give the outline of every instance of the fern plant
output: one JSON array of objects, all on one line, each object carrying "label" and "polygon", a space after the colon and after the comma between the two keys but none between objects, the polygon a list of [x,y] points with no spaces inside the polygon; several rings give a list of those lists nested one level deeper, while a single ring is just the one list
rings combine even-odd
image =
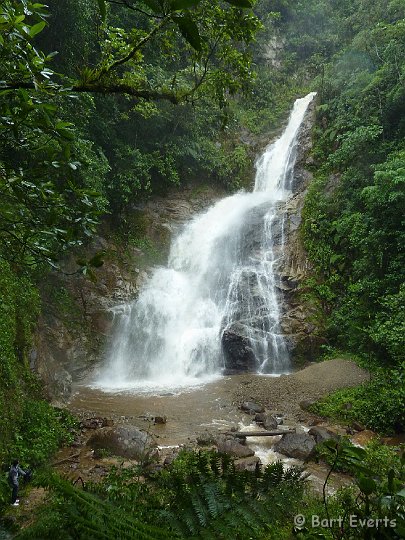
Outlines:
[{"label": "fern plant", "polygon": [[167,502],[166,508],[160,511],[161,521],[169,524],[172,531],[183,538],[228,539],[262,538],[265,531],[279,520],[286,517],[286,508],[293,508],[295,502],[301,499],[304,483],[302,479],[302,469],[293,467],[285,470],[281,462],[267,466],[263,471],[259,468],[254,472],[237,470],[232,459],[229,456],[212,452],[190,453],[184,452],[174,461],[169,469],[161,472],[155,479],[160,489],[165,490]]},{"label": "fern plant", "polygon": [[117,506],[101,498],[95,494],[75,486],[55,474],[50,474],[38,482],[52,491],[54,496],[51,506],[46,506],[41,513],[40,517],[34,525],[18,534],[15,538],[22,540],[70,540],[165,540],[175,537],[165,529],[143,523]]},{"label": "fern plant", "polygon": [[182,451],[170,466],[145,478],[140,478],[138,469],[113,470],[100,484],[89,484],[85,486],[75,486],[54,474],[42,478],[38,482],[51,491],[51,503],[46,506],[36,523],[15,537],[21,540],[123,540],[215,539],[263,539],[265,535],[292,514],[296,503],[301,499],[303,490],[302,469],[296,468],[285,469],[280,462],[252,472],[237,470],[230,456],[212,451],[198,452]]}]

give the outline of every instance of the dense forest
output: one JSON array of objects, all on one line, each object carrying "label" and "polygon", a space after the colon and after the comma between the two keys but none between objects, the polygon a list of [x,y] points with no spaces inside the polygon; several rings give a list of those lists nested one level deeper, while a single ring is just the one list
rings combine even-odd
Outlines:
[{"label": "dense forest", "polygon": [[[331,394],[312,406],[317,413],[338,420],[359,422],[382,435],[401,433],[405,430],[404,284],[405,132],[405,6],[402,0],[138,0],[57,0],[46,5],[25,0],[0,0],[0,460],[5,465],[15,456],[40,469],[63,443],[70,443],[76,420],[63,410],[53,408],[44,397],[41,382],[30,368],[30,351],[41,307],[39,290],[50,274],[61,271],[60,261],[68,254],[76,255],[76,273],[97,280],[97,270],[103,263],[103,252],[86,257],[86,246],[105,223],[125,241],[134,207],[140,202],[187,186],[212,185],[231,192],[250,186],[256,152],[280,130],[295,99],[310,91],[317,91],[313,146],[308,162],[313,177],[305,203],[300,234],[314,272],[301,293],[317,308],[325,344],[319,359],[347,354],[373,374],[368,384]],[[213,454],[184,454],[172,470],[160,473],[151,483],[131,483],[130,474],[142,475],[139,470],[112,475],[101,484],[82,491],[48,471],[36,481],[54,493],[37,523],[17,534],[17,538],[265,538],[315,538],[313,530],[293,530],[292,517],[298,508],[309,514],[326,512],[322,502],[307,494],[299,471],[272,465],[258,475],[237,473],[226,459]],[[400,538],[404,531],[404,464],[397,453],[378,447],[365,451],[344,446],[327,458],[356,477],[357,493],[346,489],[330,503],[328,517],[352,506],[362,517],[397,517],[399,525],[384,532],[386,538]],[[378,531],[341,529],[319,530],[317,538],[380,538]],[[0,504],[8,504],[8,486],[4,475],[0,482]]]}]

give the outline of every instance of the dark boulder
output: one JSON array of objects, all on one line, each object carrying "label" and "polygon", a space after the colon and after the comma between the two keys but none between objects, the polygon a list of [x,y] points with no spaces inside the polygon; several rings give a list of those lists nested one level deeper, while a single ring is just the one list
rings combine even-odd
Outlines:
[{"label": "dark boulder", "polygon": [[248,402],[243,402],[240,408],[243,411],[253,415],[253,414],[264,413],[264,408],[260,405],[257,404],[253,402],[247,401]]},{"label": "dark boulder", "polygon": [[99,429],[89,440],[87,444],[95,451],[105,450],[114,455],[124,457],[131,459],[144,459],[149,456],[154,452],[156,446],[151,436],[147,433],[133,426],[127,425],[118,425],[114,427],[107,427]]},{"label": "dark boulder", "polygon": [[80,424],[80,427],[86,429],[96,429],[104,427],[110,427],[113,425],[113,421],[111,419],[99,417],[91,417],[93,418],[88,418],[83,420]]},{"label": "dark boulder", "polygon": [[314,438],[305,433],[287,433],[275,444],[274,449],[277,452],[293,458],[304,460],[310,456],[316,445]]},{"label": "dark boulder", "polygon": [[222,335],[222,346],[225,362],[225,368],[229,374],[229,372],[237,373],[238,372],[254,372],[257,370],[258,366],[254,352],[249,339],[246,335],[244,325],[237,323],[228,328],[225,329]]},{"label": "dark boulder", "polygon": [[279,424],[279,423],[275,417],[268,413],[260,413],[255,415],[255,422],[259,424],[263,425],[264,428],[269,431],[277,428]]},{"label": "dark boulder", "polygon": [[319,444],[331,439],[337,441],[339,440],[339,436],[337,434],[330,430],[324,427],[318,426],[314,426],[309,430],[308,434],[312,436],[315,440],[316,444]]},{"label": "dark boulder", "polygon": [[229,438],[222,436],[217,439],[216,444],[218,451],[219,452],[228,454],[237,458],[244,458],[254,456],[254,451],[247,446],[239,442],[234,438]]},{"label": "dark boulder", "polygon": [[254,472],[260,465],[261,464],[260,459],[256,456],[249,456],[249,457],[237,459],[234,461],[235,469],[238,470],[246,470],[252,472]]}]

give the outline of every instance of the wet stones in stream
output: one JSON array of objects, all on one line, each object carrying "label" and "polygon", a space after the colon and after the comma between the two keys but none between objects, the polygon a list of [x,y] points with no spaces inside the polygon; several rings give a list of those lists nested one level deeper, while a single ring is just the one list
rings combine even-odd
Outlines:
[{"label": "wet stones in stream", "polygon": [[156,444],[151,436],[146,432],[140,430],[134,426],[128,425],[117,425],[113,427],[106,427],[98,429],[93,436],[91,436],[87,443],[94,451],[95,457],[100,456],[105,452],[111,453],[112,455],[124,457],[130,459],[143,460],[147,457],[156,453]]},{"label": "wet stones in stream", "polygon": [[316,426],[311,428],[308,432],[308,434],[314,438],[317,445],[331,439],[337,441],[338,441],[340,437],[334,432],[324,427],[320,426]]},{"label": "wet stones in stream", "polygon": [[309,458],[315,448],[316,444],[315,439],[311,436],[305,433],[289,433],[282,436],[282,437],[274,446],[274,451],[290,457],[302,460],[305,460]]},{"label": "wet stones in stream", "polygon": [[241,406],[241,410],[249,414],[254,415],[252,414],[264,413],[264,408],[256,403],[255,402],[247,401],[248,402],[243,402]]}]

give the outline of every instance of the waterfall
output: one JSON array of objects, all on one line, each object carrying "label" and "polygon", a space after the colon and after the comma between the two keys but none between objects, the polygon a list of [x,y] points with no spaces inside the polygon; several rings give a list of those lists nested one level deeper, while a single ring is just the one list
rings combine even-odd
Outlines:
[{"label": "waterfall", "polygon": [[[284,220],[277,219],[279,206],[290,195],[297,136],[306,111],[316,93],[311,93],[295,102],[287,127],[281,137],[267,148],[256,164],[256,174],[254,192],[240,192],[221,200],[186,224],[172,242],[167,266],[156,268],[134,302],[124,306],[116,315],[117,323],[106,363],[98,378],[97,385],[103,388],[124,388],[133,387],[141,389],[176,387],[200,383],[218,375],[230,361],[229,356],[239,346],[238,356],[243,355],[251,370],[267,373],[281,373],[289,370],[288,351],[279,327],[280,316],[275,269],[282,253],[284,238]],[[226,352],[226,343],[231,342],[230,353]]]}]

